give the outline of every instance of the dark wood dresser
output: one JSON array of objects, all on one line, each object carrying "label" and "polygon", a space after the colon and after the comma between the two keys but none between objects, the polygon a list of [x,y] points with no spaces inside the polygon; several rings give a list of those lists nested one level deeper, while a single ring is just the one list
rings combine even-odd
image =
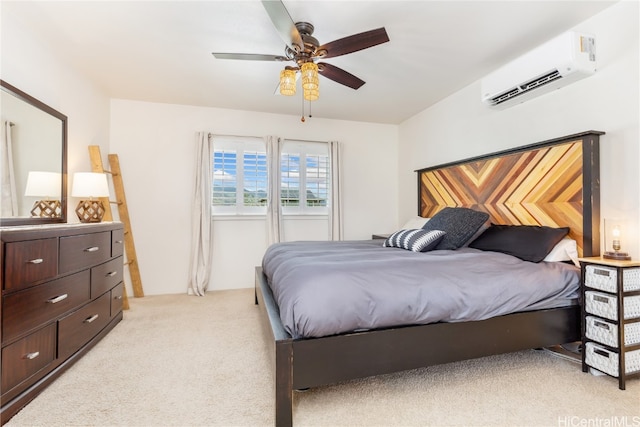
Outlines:
[{"label": "dark wood dresser", "polygon": [[123,274],[123,225],[119,221],[95,224],[68,224],[20,227],[7,227],[0,229],[0,248],[2,291],[0,309],[1,325],[1,423],[3,424],[84,354],[122,320]]}]

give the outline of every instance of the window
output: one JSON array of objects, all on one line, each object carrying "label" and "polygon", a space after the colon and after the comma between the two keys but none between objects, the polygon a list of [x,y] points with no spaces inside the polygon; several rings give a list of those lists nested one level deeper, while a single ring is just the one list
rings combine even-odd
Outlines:
[{"label": "window", "polygon": [[[265,214],[267,202],[267,161],[264,143],[260,138],[218,137],[214,141],[212,201],[213,213],[221,215]],[[326,215],[329,195],[329,161],[327,144],[296,141],[284,141],[280,162],[281,203],[284,215],[296,215],[311,214]]]},{"label": "window", "polygon": [[266,213],[267,195],[267,176],[266,153],[263,141],[258,138],[227,138],[219,137],[214,140],[212,202],[214,214],[262,214]]},{"label": "window", "polygon": [[327,214],[329,179],[328,144],[296,141],[285,141],[281,158],[281,201],[283,209],[283,214]]}]

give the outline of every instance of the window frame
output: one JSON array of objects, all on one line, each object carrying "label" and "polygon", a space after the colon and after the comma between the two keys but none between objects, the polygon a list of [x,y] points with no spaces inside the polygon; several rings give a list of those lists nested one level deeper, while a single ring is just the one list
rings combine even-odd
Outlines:
[{"label": "window frame", "polygon": [[[282,190],[283,172],[282,168],[283,156],[288,155],[295,155],[299,157],[299,175],[298,186],[299,201],[298,206],[284,206],[281,201],[282,212],[283,216],[304,216],[308,215],[329,216],[330,197],[331,193],[330,190],[331,184],[330,180],[331,174],[331,168],[329,154],[329,144],[325,142],[314,142],[295,140],[284,140],[280,161],[281,199],[282,197]],[[308,164],[307,160],[309,156],[322,156],[325,158],[326,170],[325,183],[326,189],[325,206],[307,206],[307,192],[309,189],[308,182],[309,176],[307,172]]]},{"label": "window frame", "polygon": [[[283,140],[279,162],[280,200],[282,215],[291,218],[298,216],[328,216],[329,212],[331,192],[331,168],[328,143],[296,140]],[[267,212],[267,202],[262,206],[248,206],[244,204],[245,174],[245,153],[257,152],[265,156],[265,186],[269,184],[265,142],[262,138],[254,137],[216,136],[213,141],[212,174],[212,198],[211,202],[212,216],[222,217],[257,216],[265,216]],[[215,159],[216,153],[221,151],[228,152],[235,152],[235,177],[236,201],[234,205],[215,205],[213,199],[215,185]],[[316,179],[322,182],[324,173],[324,181],[319,187],[325,186],[325,206],[307,206],[307,195],[309,179],[314,179],[308,175],[308,160],[309,156],[319,156],[323,158],[325,166]],[[298,206],[284,206],[282,195],[283,191],[284,170],[283,161],[286,156],[295,156],[299,157],[298,166]],[[266,194],[270,193],[266,187]],[[242,191],[237,190],[242,187]]]},{"label": "window frame", "polygon": [[[244,165],[245,157],[245,153],[260,153],[264,155],[265,161],[265,183],[267,186],[266,154],[266,147],[262,138],[252,137],[215,137],[213,143],[213,154],[212,163],[215,164],[215,153],[221,151],[230,152],[235,150],[236,156],[235,174],[236,194],[236,203],[233,205],[215,205],[212,198],[212,215],[217,216],[266,215],[267,209],[266,203],[262,206],[248,206],[244,204],[245,174],[245,169]],[[212,197],[215,178],[212,176]],[[215,166],[212,168],[215,173]],[[237,190],[242,187],[242,191]]]}]

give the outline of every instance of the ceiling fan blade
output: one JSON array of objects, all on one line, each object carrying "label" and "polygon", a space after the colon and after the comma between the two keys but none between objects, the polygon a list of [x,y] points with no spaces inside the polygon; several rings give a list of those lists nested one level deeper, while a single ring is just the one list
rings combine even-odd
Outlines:
[{"label": "ceiling fan blade", "polygon": [[302,38],[294,22],[281,0],[263,0],[262,3],[277,31],[285,44],[297,52],[301,51],[303,49],[304,45]]},{"label": "ceiling fan blade", "polygon": [[213,52],[212,54],[215,58],[220,59],[248,60],[269,61],[288,61],[289,59],[283,56],[276,55],[254,54],[230,53],[219,53]]},{"label": "ceiling fan blade", "polygon": [[321,58],[331,58],[365,49],[387,42],[390,40],[384,27],[357,34],[333,41],[319,47],[317,51],[325,51],[328,53]]},{"label": "ceiling fan blade", "polygon": [[336,82],[357,90],[366,83],[357,77],[340,68],[327,63],[318,63],[319,73],[325,77],[330,79]]}]

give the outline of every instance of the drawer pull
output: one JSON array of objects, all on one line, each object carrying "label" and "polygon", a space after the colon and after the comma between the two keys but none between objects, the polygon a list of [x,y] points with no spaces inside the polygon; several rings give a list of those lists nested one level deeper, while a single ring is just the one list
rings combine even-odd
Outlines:
[{"label": "drawer pull", "polygon": [[41,258],[36,258],[38,259],[29,260],[28,263],[35,264],[40,264],[44,262],[45,261]]},{"label": "drawer pull", "polygon": [[114,299],[117,300],[121,300],[122,298],[122,296],[120,295],[114,296]]},{"label": "drawer pull", "polygon": [[108,273],[104,276],[107,277],[112,277],[116,275],[117,273],[117,271],[113,271]]},{"label": "drawer pull", "polygon": [[86,252],[95,252],[99,250],[99,247],[97,246],[93,246],[95,247],[90,247],[83,250]]},{"label": "drawer pull", "polygon": [[124,243],[123,242],[122,240],[116,240],[115,243],[120,244]]},{"label": "drawer pull", "polygon": [[604,357],[610,358],[608,357],[610,357],[609,353],[606,352],[598,349],[593,349],[594,353],[595,353]]},{"label": "drawer pull", "polygon": [[593,300],[598,302],[607,303],[609,302],[609,299],[606,297],[601,296],[597,295],[596,294],[593,298]]},{"label": "drawer pull", "polygon": [[52,298],[48,300],[46,300],[46,303],[54,304],[62,301],[68,297],[68,294],[63,294]]},{"label": "drawer pull", "polygon": [[608,330],[610,329],[608,324],[602,322],[594,321],[594,326],[595,326]]},{"label": "drawer pull", "polygon": [[37,351],[35,352],[28,353],[23,356],[23,359],[32,360],[38,357],[41,354]]},{"label": "drawer pull", "polygon": [[99,315],[98,314],[94,314],[94,315],[88,318],[83,321],[85,323],[91,323],[97,319],[98,319]]}]

